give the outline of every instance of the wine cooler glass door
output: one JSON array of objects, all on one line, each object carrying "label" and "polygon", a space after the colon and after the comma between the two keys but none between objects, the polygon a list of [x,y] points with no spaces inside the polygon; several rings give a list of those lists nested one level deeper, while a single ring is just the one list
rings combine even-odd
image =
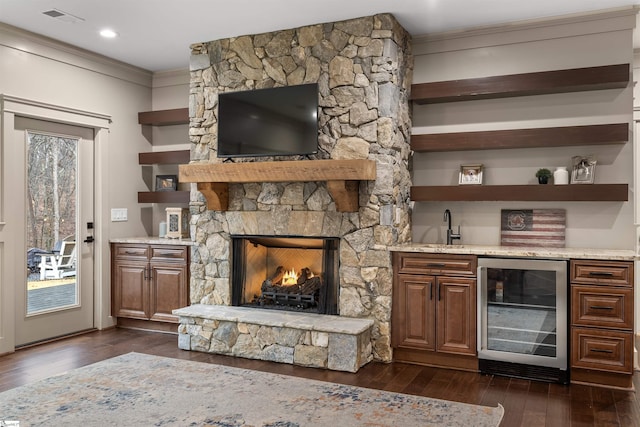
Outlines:
[{"label": "wine cooler glass door", "polygon": [[480,280],[479,293],[479,357],[493,360],[566,369],[567,350],[566,303],[566,261],[503,259],[479,259],[479,276]]}]

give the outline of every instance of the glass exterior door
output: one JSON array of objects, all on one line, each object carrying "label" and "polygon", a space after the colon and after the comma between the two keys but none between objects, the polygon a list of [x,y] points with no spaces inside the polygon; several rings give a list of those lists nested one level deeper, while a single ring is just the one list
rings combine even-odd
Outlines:
[{"label": "glass exterior door", "polygon": [[16,186],[25,189],[14,199],[15,229],[20,241],[24,241],[24,253],[16,257],[25,259],[26,268],[18,270],[16,277],[15,344],[19,346],[94,328],[94,291],[93,268],[94,253],[91,241],[93,217],[94,161],[94,136],[93,129],[21,117],[15,117],[15,134],[10,147],[12,158],[16,165]]}]

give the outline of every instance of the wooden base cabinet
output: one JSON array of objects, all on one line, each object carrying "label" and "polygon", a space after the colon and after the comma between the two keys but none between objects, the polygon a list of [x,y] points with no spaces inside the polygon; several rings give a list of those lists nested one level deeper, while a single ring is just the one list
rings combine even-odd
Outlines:
[{"label": "wooden base cabinet", "polygon": [[465,256],[404,253],[393,253],[394,277],[392,318],[392,342],[395,360],[468,369],[477,369],[476,348],[476,256]]},{"label": "wooden base cabinet", "polygon": [[632,388],[634,345],[633,327],[634,323],[633,262],[609,261],[571,260],[571,382],[589,383],[626,388]]},{"label": "wooden base cabinet", "polygon": [[112,315],[119,318],[134,319],[161,322],[178,323],[178,318],[172,314],[172,310],[189,305],[188,275],[189,261],[189,250],[188,246],[172,245],[156,245],[113,243],[112,248]]}]

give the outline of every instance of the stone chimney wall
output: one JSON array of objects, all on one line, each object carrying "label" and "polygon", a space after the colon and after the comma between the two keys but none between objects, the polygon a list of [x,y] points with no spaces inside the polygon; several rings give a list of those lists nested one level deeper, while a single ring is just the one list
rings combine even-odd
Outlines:
[{"label": "stone chimney wall", "polygon": [[[207,211],[204,196],[193,190],[190,204],[192,237],[196,243],[192,253],[190,296],[192,304],[230,305],[230,235],[310,236],[340,237],[340,316],[368,318],[375,322],[371,339],[375,358],[382,361],[391,361],[390,332],[392,281],[391,259],[388,246],[406,243],[411,240],[409,197],[410,185],[410,137],[411,123],[409,98],[413,64],[409,35],[389,13],[361,18],[195,44],[191,46],[190,123],[191,163],[217,163],[223,161],[217,157],[217,95],[223,92],[312,83],[319,84],[319,152],[310,159],[374,159],[377,167],[377,180],[360,182],[359,212],[348,213],[338,212],[324,182],[307,182],[234,184],[230,186],[229,210],[225,212]],[[236,158],[235,162],[291,160],[296,157],[272,157],[268,158]],[[299,156],[300,163],[303,168],[305,159]]]}]

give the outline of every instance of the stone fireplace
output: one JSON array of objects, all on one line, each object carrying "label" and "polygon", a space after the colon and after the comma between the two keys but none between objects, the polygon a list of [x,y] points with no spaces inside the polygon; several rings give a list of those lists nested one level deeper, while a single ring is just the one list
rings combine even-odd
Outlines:
[{"label": "stone fireplace", "polygon": [[322,238],[255,236],[232,236],[231,275],[232,292],[231,301],[233,306],[239,306],[322,314],[338,314],[338,275],[339,259],[338,250],[339,238]]},{"label": "stone fireplace", "polygon": [[[191,191],[191,235],[195,242],[192,252],[190,302],[206,312],[200,320],[194,317],[185,320],[180,327],[181,348],[218,352],[283,361],[307,360],[308,353],[328,353],[310,366],[330,366],[345,358],[344,351],[357,354],[347,369],[360,366],[372,357],[381,361],[391,361],[390,333],[392,278],[391,257],[387,247],[410,242],[410,122],[409,92],[413,67],[409,36],[390,13],[361,18],[195,44],[191,46],[190,123],[191,165],[222,165],[223,159],[217,157],[217,93],[318,82],[319,92],[319,153],[302,157],[236,158],[231,160],[236,164],[268,165],[273,162],[296,160],[303,169],[307,160],[363,159],[375,162],[375,179],[347,182],[358,194],[354,209],[342,209],[327,181],[263,182],[230,183],[221,190],[217,182],[198,184],[199,192]],[[336,316],[326,316],[354,326],[344,328],[334,321],[330,329],[313,329],[327,322],[318,321],[289,344],[286,357],[270,358],[274,351],[285,352],[281,343],[291,341],[291,335],[282,336],[284,325],[269,333],[277,337],[266,343],[239,318],[234,304],[233,278],[234,238],[243,236],[296,237],[311,239],[329,239],[336,242]],[[207,209],[209,198],[228,197],[223,209]],[[263,326],[276,324],[259,314],[250,321]],[[251,341],[251,350],[241,350],[237,341]],[[221,307],[224,315],[213,314],[213,306]],[[297,331],[297,326],[287,322],[286,327]],[[178,311],[181,316],[187,316],[188,310]],[[237,324],[227,325],[230,319],[236,319]]]}]

